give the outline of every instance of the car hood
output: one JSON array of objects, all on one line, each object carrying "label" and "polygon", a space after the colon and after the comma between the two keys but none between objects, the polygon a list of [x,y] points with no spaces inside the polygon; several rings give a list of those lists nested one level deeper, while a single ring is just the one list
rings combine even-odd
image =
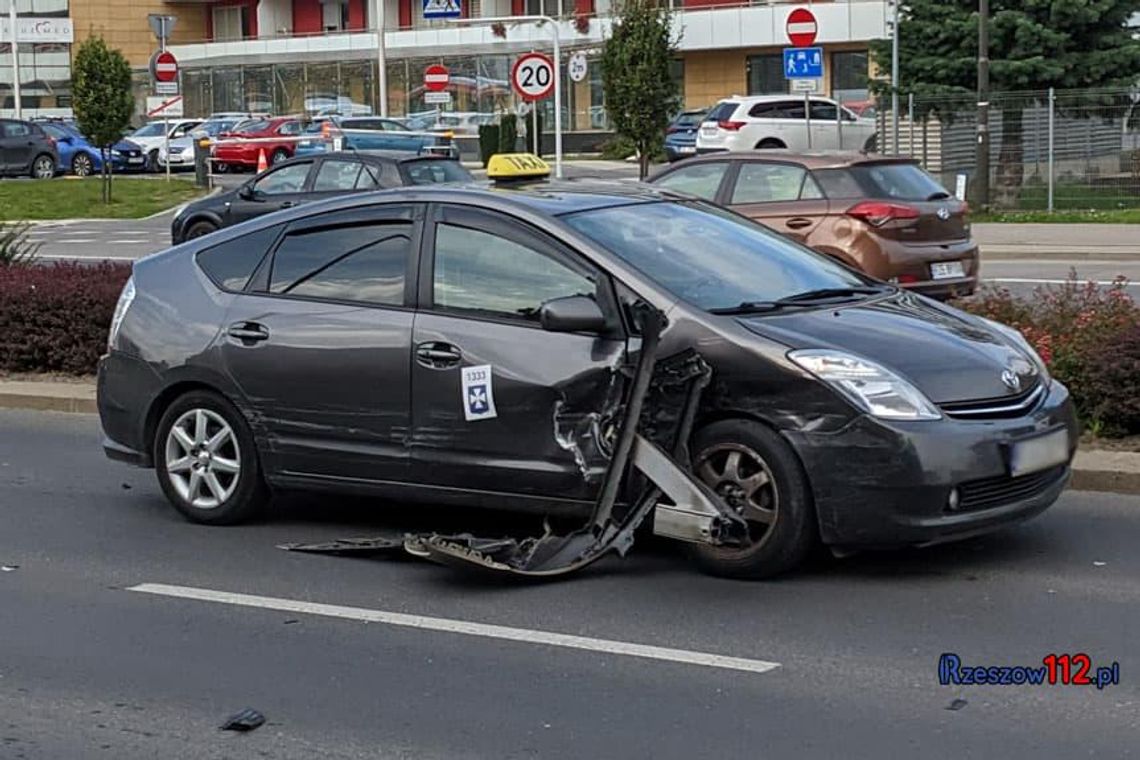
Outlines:
[{"label": "car hood", "polygon": [[[966,314],[904,291],[891,296],[857,303],[799,311],[792,310],[772,315],[740,318],[740,322],[751,331],[794,348],[833,348],[871,359],[900,374],[911,382],[936,404],[1017,395],[1002,381],[1002,373],[1013,364],[1023,367],[1026,357],[999,333],[981,321]],[[1023,377],[1023,388],[1028,386],[1028,378]]]},{"label": "car hood", "polygon": [[136,151],[140,151],[142,150],[141,146],[136,143],[129,140],[122,140],[114,144],[113,149],[121,152]]}]

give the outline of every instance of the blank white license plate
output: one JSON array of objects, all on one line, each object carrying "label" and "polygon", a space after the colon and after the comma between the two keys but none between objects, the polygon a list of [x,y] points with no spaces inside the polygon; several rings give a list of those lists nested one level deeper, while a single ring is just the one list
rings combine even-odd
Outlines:
[{"label": "blank white license plate", "polygon": [[963,263],[959,261],[954,261],[950,262],[938,262],[930,264],[932,279],[936,280],[954,278],[960,278],[965,276]]},{"label": "blank white license plate", "polygon": [[700,130],[700,134],[711,137],[717,135],[718,129],[717,125],[715,123],[710,125],[703,125]]},{"label": "blank white license plate", "polygon": [[696,152],[696,148],[693,146],[681,146],[678,152],[684,154],[690,154]]},{"label": "blank white license plate", "polygon": [[1016,442],[1010,446],[1010,474],[1014,477],[1044,470],[1067,462],[1069,458],[1069,444],[1067,429],[1061,429],[1045,435]]},{"label": "blank white license plate", "polygon": [[130,157],[128,160],[129,163],[136,164],[140,164],[144,162],[144,157]]}]

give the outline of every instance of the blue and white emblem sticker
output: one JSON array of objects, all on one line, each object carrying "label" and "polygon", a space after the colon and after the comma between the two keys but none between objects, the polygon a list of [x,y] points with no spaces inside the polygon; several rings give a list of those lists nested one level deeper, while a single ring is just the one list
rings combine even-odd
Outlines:
[{"label": "blue and white emblem sticker", "polygon": [[462,392],[465,417],[466,421],[473,421],[496,418],[497,414],[494,400],[493,389],[492,369],[490,365],[462,368]]}]

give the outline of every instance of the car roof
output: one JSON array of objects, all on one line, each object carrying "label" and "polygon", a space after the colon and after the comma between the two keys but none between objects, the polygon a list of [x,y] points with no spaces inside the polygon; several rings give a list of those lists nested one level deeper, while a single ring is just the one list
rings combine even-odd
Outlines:
[{"label": "car roof", "polygon": [[[616,180],[584,179],[565,179],[561,180],[524,180],[513,182],[478,181],[465,183],[413,186],[404,191],[453,197],[438,199],[442,202],[464,198],[506,203],[549,216],[557,216],[595,209],[681,199],[685,196],[640,183]],[[388,192],[401,192],[397,189]]]},{"label": "car roof", "polygon": [[686,159],[670,167],[677,168],[698,163],[707,163],[727,160],[780,162],[798,164],[810,169],[840,168],[868,164],[912,164],[917,162],[912,158],[854,151],[796,151],[784,149],[765,149],[748,151],[713,153]]},{"label": "car roof", "polygon": [[[793,93],[785,94],[747,95],[735,95],[723,98],[719,102],[735,102],[755,104],[757,103],[778,102],[792,100],[801,102],[804,100],[803,96]],[[810,95],[810,100],[814,101],[835,102],[830,98],[819,95]]]}]

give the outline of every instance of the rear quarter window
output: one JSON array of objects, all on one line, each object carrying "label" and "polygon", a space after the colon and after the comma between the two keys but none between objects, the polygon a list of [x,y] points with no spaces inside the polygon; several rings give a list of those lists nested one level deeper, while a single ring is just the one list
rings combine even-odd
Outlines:
[{"label": "rear quarter window", "polygon": [[706,121],[718,121],[729,120],[739,106],[738,102],[726,101],[718,104],[711,110],[705,118]]},{"label": "rear quarter window", "polygon": [[283,225],[277,225],[250,233],[202,250],[197,257],[197,264],[216,285],[226,290],[235,291],[243,290],[262,259],[280,235]]}]

